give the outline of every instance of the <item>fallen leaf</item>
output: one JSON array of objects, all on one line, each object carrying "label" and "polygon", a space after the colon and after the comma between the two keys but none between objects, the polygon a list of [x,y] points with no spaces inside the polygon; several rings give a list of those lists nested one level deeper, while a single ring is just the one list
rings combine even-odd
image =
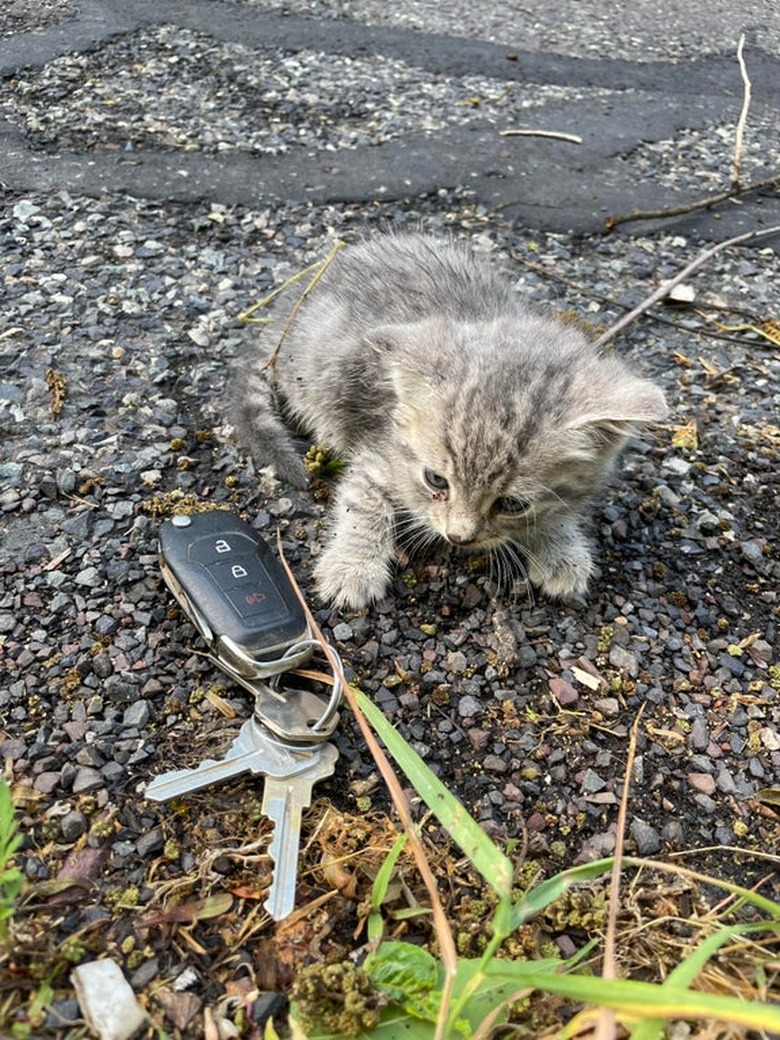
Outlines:
[{"label": "fallen leaf", "polygon": [[679,449],[694,450],[698,448],[698,438],[697,427],[695,419],[691,419],[688,423],[674,427],[671,440],[672,446]]},{"label": "fallen leaf", "polygon": [[96,848],[86,847],[79,849],[73,849],[66,858],[55,879],[41,883],[33,889],[36,894],[46,897],[51,905],[66,905],[82,898],[93,889],[104,864],[108,858],[110,850],[107,846]]},{"label": "fallen leaf", "polygon": [[267,894],[267,885],[264,889],[259,889],[252,886],[244,885],[234,887],[230,890],[231,894],[239,898],[251,900],[259,900]]},{"label": "fallen leaf", "polygon": [[161,924],[180,923],[186,923],[207,920],[222,915],[231,909],[233,902],[233,896],[228,892],[222,892],[202,900],[197,900],[177,906],[158,915],[140,922],[140,927],[150,928]]},{"label": "fallen leaf", "polygon": [[162,987],[155,992],[154,996],[163,1008],[166,1015],[174,1027],[180,1030],[184,1030],[192,1019],[201,1010],[202,1002],[195,994],[188,992],[175,992],[167,987]]},{"label": "fallen leaf", "polygon": [[51,396],[50,407],[51,413],[54,418],[58,418],[63,408],[67,388],[67,384],[64,375],[59,370],[48,368],[45,374],[46,382]]},{"label": "fallen leaf", "polygon": [[760,333],[776,345],[780,346],[780,321],[770,319],[761,323],[759,327]]}]

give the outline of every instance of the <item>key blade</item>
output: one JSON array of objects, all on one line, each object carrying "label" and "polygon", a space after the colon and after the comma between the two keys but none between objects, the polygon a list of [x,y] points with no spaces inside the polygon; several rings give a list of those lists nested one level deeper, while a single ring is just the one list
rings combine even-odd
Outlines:
[{"label": "key blade", "polygon": [[164,801],[191,793],[219,782],[223,782],[248,771],[255,772],[259,771],[251,768],[251,759],[249,754],[222,760],[204,760],[197,768],[174,770],[161,774],[153,779],[146,787],[145,796],[151,800]]},{"label": "key blade", "polygon": [[285,781],[268,777],[266,781],[262,810],[265,816],[274,821],[274,834],[268,850],[273,866],[273,878],[264,906],[274,921],[280,921],[294,910],[302,810],[306,807],[295,800],[292,781]]},{"label": "key blade", "polygon": [[155,778],[146,786],[145,796],[151,800],[163,801],[182,796],[247,772],[289,776],[308,767],[308,761],[290,749],[266,736],[254,718],[250,718],[244,724],[222,760],[206,759],[195,768],[170,771]]},{"label": "key blade", "polygon": [[266,779],[262,807],[263,814],[274,823],[274,831],[268,851],[272,861],[273,876],[264,907],[276,922],[289,915],[294,910],[302,813],[310,804],[314,783],[333,774],[339,752],[333,744],[318,744],[309,754],[308,768],[292,776],[278,777],[268,775]]}]

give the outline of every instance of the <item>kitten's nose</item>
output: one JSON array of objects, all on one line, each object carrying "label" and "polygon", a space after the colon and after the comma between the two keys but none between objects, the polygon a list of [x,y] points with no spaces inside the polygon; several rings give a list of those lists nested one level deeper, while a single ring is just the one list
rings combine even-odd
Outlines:
[{"label": "kitten's nose", "polygon": [[446,534],[447,540],[451,543],[458,546],[466,546],[470,544],[474,541],[474,534],[460,534],[462,533],[448,531]]}]

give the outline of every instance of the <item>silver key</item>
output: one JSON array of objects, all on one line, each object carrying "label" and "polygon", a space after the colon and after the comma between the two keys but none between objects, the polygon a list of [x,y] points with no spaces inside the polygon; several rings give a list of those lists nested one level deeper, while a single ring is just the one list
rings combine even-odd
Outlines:
[{"label": "silver key", "polygon": [[331,743],[319,743],[308,750],[309,764],[307,770],[284,776],[267,773],[262,806],[262,813],[274,823],[274,831],[269,850],[273,867],[272,882],[264,906],[274,920],[281,920],[294,909],[302,813],[311,803],[313,785],[319,780],[333,774],[339,750]]},{"label": "silver key", "polygon": [[145,796],[156,801],[163,801],[189,793],[247,772],[286,777],[291,777],[309,768],[311,760],[311,752],[308,748],[300,750],[281,744],[263,731],[256,719],[252,717],[243,724],[236,738],[223,759],[219,760],[206,759],[196,768],[171,771],[157,776],[146,787]]}]

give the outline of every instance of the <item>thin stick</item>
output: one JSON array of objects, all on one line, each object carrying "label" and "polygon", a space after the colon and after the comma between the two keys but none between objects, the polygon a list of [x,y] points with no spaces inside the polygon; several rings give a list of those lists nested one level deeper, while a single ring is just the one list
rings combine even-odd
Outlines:
[{"label": "thin stick", "polygon": [[660,300],[667,296],[672,288],[679,284],[716,254],[726,248],[776,234],[780,234],[780,225],[776,225],[769,228],[751,231],[721,242],[707,250],[689,264],[670,281],[666,282],[635,308],[621,318],[595,341],[596,347],[602,347],[608,342],[620,331]]},{"label": "thin stick", "polygon": [[508,137],[511,136],[529,136],[560,140],[581,145],[582,139],[580,136],[563,132],[528,129],[509,129],[500,131],[500,136]]},{"label": "thin stick", "polygon": [[771,177],[745,186],[733,186],[729,191],[715,195],[693,202],[665,209],[641,211],[635,210],[628,213],[605,217],[605,227],[610,230],[620,224],[636,221],[665,218],[682,215],[708,208],[719,203],[733,199],[740,198],[747,194],[770,187],[774,187],[780,183],[780,174],[776,174]]},{"label": "thin stick", "polygon": [[738,191],[739,188],[745,129],[751,100],[751,83],[748,77],[746,65],[743,56],[743,49],[745,41],[744,32],[740,37],[737,50],[737,56],[739,63],[741,76],[744,86],[742,107],[736,130],[734,163],[732,167],[731,182],[731,188]]},{"label": "thin stick", "polygon": [[[620,900],[620,878],[623,862],[625,834],[631,778],[635,757],[638,728],[644,708],[642,703],[632,726],[625,769],[616,833],[616,844],[610,882],[609,905],[604,947],[602,978],[607,979],[617,979],[617,969],[615,956],[616,946],[616,931]],[[614,1009],[602,1007],[594,1034],[596,1040],[608,1040],[616,1035]]]},{"label": "thin stick", "polygon": [[[591,289],[585,289],[574,280],[558,274],[547,266],[528,260],[512,248],[510,255],[514,261],[522,264],[543,277],[560,283],[587,298],[601,301],[618,310],[629,311],[630,307],[611,297]],[[693,331],[699,336],[715,339],[721,342],[743,344],[745,339],[735,336],[729,336],[703,328],[692,329],[668,318],[653,315],[652,320],[658,323],[685,332],[688,336]],[[731,328],[712,320],[700,310],[693,311],[705,320],[714,322],[719,328],[727,330]],[[751,330],[761,335],[767,335],[753,325],[734,327],[738,329]],[[728,313],[746,314],[753,317],[749,312],[730,307],[726,309]],[[753,318],[757,322],[761,319]]]}]

